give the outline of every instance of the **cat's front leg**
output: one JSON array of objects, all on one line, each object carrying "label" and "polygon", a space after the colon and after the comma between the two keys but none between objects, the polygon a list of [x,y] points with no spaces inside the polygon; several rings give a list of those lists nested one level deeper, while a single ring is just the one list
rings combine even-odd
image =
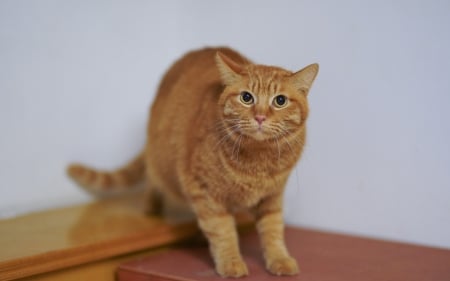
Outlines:
[{"label": "cat's front leg", "polygon": [[214,261],[217,273],[223,277],[240,277],[248,275],[248,269],[242,258],[239,250],[238,239],[234,218],[224,207],[220,205],[207,195],[198,195],[191,198],[191,204],[197,216],[199,226],[209,242],[209,248]]},{"label": "cat's front leg", "polygon": [[284,237],[284,226],[282,210],[282,194],[278,194],[267,198],[261,201],[256,208],[256,224],[259,235],[264,256],[266,263],[266,267],[272,274],[279,275],[293,275],[298,274],[299,270],[296,260],[290,256],[286,247]]}]

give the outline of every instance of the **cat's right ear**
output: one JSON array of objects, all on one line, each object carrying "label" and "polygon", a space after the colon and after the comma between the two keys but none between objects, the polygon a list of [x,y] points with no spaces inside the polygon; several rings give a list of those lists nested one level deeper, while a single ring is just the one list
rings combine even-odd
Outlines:
[{"label": "cat's right ear", "polygon": [[299,91],[305,93],[303,94],[308,94],[309,90],[311,87],[318,73],[319,69],[319,65],[316,63],[309,65],[301,70],[295,73],[291,76],[291,80],[292,82]]},{"label": "cat's right ear", "polygon": [[240,74],[242,71],[243,67],[222,53],[218,51],[215,57],[217,66],[220,73],[221,78],[224,85],[231,85],[235,83],[241,79],[241,75]]}]

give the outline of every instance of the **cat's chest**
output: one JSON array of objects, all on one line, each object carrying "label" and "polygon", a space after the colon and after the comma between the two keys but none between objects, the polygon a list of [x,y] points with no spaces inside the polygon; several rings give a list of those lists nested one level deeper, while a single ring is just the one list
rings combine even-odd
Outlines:
[{"label": "cat's chest", "polygon": [[259,201],[268,196],[282,191],[290,169],[281,163],[266,161],[255,161],[231,159],[225,155],[218,153],[217,161],[213,165],[209,167],[207,178],[209,189],[213,196],[231,209],[248,208],[255,206]]},{"label": "cat's chest", "polygon": [[274,160],[272,155],[267,153],[250,153],[230,154],[225,151],[220,149],[216,149],[215,153],[206,153],[206,148],[198,151],[203,153],[196,154],[195,165],[190,166],[192,173],[197,173],[200,180],[203,181],[209,193],[218,201],[226,205],[231,209],[250,208],[255,206],[260,201],[268,196],[282,192],[287,178],[295,162],[291,159],[285,158],[283,154],[276,151],[276,156]]},{"label": "cat's chest", "polygon": [[253,207],[264,198],[272,194],[274,194],[282,190],[284,185],[284,181],[281,176],[272,176],[262,173],[251,175],[240,175],[238,176],[230,174],[225,178],[223,178],[223,184],[219,190],[217,195],[221,200],[224,203],[231,209],[249,208]]}]

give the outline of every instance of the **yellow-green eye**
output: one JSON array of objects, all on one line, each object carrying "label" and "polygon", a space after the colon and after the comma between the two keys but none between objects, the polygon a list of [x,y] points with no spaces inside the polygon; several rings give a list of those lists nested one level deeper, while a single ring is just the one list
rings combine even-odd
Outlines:
[{"label": "yellow-green eye", "polygon": [[248,105],[253,104],[254,100],[253,96],[248,92],[247,91],[243,91],[242,93],[241,91],[240,97],[240,101],[244,104]]},{"label": "yellow-green eye", "polygon": [[273,103],[275,107],[281,108],[287,105],[287,101],[288,101],[287,97],[283,95],[279,95],[274,98]]}]

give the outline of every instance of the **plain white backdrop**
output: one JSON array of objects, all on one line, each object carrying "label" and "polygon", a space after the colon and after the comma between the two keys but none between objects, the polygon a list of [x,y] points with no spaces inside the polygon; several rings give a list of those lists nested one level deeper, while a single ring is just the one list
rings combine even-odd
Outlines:
[{"label": "plain white backdrop", "polygon": [[295,71],[310,63],[319,62],[321,69],[310,95],[311,112],[307,147],[303,157],[289,181],[286,194],[286,219],[290,224],[450,248],[450,5],[448,1],[177,1],[14,1],[2,0],[0,8],[0,217],[8,217],[36,210],[85,202],[91,199],[65,177],[65,166],[72,161],[80,161],[101,168],[114,168],[124,163],[144,146],[148,110],[160,78],[173,61],[190,49],[206,46],[229,45],[259,63],[278,65]]}]

